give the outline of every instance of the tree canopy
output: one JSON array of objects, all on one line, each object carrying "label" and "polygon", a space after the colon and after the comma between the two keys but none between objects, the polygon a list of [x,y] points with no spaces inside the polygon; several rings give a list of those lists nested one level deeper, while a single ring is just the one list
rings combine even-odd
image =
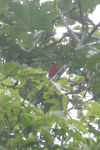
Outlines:
[{"label": "tree canopy", "polygon": [[[96,24],[88,18],[90,13],[91,15],[96,8],[96,6],[100,4],[100,0],[56,0],[43,2],[39,0],[0,0],[0,150],[66,150],[64,149],[73,150],[99,150],[100,148],[100,70],[100,23]],[[56,61],[61,69],[64,65],[68,65],[65,76],[61,77],[55,82],[48,79],[47,75],[49,67],[52,61]],[[65,32],[61,36],[57,35],[57,29],[60,27],[65,28]],[[60,83],[62,87],[62,92],[56,87],[57,83]],[[73,114],[70,114],[75,111],[77,112],[76,118],[73,118]]]}]

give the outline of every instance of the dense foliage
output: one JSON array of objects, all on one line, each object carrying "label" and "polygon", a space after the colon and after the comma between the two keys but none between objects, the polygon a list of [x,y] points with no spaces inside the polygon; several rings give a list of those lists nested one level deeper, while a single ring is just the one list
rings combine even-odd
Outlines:
[{"label": "dense foliage", "polygon": [[[0,0],[0,150],[66,150],[64,149],[73,150],[99,150],[100,148],[100,82],[100,31],[99,33],[100,22],[96,25],[89,19],[88,15],[93,12],[98,4],[100,4],[100,0],[58,0],[43,2],[38,1],[40,0]],[[67,76],[62,77],[56,82],[60,82],[65,92],[60,92],[53,83],[46,76],[52,60],[56,61],[60,67],[71,62],[71,64],[66,72]],[[67,31],[57,38],[57,28],[64,27]],[[74,120],[73,117],[75,111],[77,111],[77,115]]]}]

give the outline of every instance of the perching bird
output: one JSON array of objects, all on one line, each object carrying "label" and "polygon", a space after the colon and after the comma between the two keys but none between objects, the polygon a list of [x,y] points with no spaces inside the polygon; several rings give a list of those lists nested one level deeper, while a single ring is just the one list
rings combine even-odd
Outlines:
[{"label": "perching bird", "polygon": [[59,68],[57,62],[55,62],[53,61],[49,69],[49,78],[51,78],[59,71],[60,67]]}]

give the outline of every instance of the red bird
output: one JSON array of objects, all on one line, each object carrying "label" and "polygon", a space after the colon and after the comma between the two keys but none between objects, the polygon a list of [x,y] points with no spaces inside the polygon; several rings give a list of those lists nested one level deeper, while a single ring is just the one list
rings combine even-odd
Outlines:
[{"label": "red bird", "polygon": [[57,62],[52,62],[52,63],[49,69],[49,78],[53,77],[58,71],[59,71],[60,67],[59,68]]}]

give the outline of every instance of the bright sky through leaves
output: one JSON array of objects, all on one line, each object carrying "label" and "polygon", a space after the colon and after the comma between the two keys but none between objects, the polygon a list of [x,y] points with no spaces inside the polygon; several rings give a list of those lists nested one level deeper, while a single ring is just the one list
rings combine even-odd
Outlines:
[{"label": "bright sky through leaves", "polygon": [[89,17],[95,24],[98,24],[100,21],[100,16],[99,18],[100,10],[100,5],[98,5],[94,11],[93,14],[90,14]]}]

